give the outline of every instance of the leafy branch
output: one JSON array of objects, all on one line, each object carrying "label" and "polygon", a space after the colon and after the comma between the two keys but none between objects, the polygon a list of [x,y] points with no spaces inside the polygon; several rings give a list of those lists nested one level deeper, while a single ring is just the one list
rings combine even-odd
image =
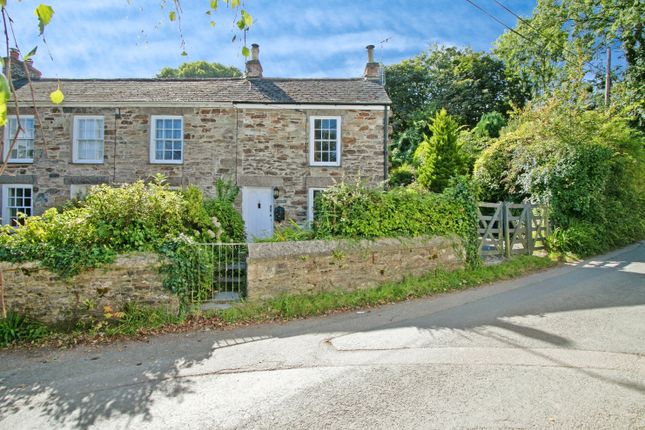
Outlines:
[{"label": "leafy branch", "polygon": [[[235,20],[235,24],[238,29],[244,33],[250,29],[253,24],[253,18],[244,8],[244,3],[240,0],[223,0],[227,7],[240,12],[238,16],[236,12]],[[181,25],[181,20],[183,12],[181,0],[172,0],[172,8],[168,13],[168,18],[170,22],[176,22],[177,24],[180,36],[180,46],[182,50],[181,55],[186,57],[186,44]],[[217,0],[209,0],[206,15],[210,17],[217,11],[221,2]],[[250,51],[246,44],[246,38],[244,38],[244,43],[241,52],[244,57],[250,57]],[[166,7],[167,0],[161,0],[160,4],[162,9]],[[210,23],[211,27],[216,27],[216,21],[211,19]],[[232,42],[237,39],[237,35],[233,35]]]},{"label": "leafy branch", "polygon": [[[20,53],[18,44],[13,27],[13,22],[6,8],[6,0],[0,0],[2,20],[6,49],[6,75],[0,72],[0,126],[6,126],[8,105],[9,101],[13,98],[16,115],[16,129],[8,144],[8,150],[4,152],[7,142],[3,141],[0,147],[2,155],[0,167],[0,176],[4,173],[9,163],[12,151],[21,133],[25,131],[20,120],[20,102],[12,78],[12,59],[9,33],[11,32],[16,50]],[[47,25],[51,22],[54,12],[52,7],[41,3],[35,10],[35,15],[37,16],[40,35],[45,43],[44,31]],[[23,59],[22,64],[30,90],[33,108],[38,125],[42,129],[42,122],[36,107],[35,96],[31,78],[31,73],[26,62],[35,55],[38,47],[36,45]],[[57,104],[62,103],[64,96],[59,86],[50,96],[52,103]]]}]

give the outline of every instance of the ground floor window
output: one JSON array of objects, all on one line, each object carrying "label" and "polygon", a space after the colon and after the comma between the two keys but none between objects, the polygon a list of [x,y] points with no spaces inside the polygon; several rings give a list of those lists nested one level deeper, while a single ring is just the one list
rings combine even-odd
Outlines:
[{"label": "ground floor window", "polygon": [[81,200],[85,198],[87,195],[92,185],[86,184],[72,184],[70,187],[70,198],[73,199],[77,199]]},{"label": "ground floor window", "polygon": [[17,225],[19,218],[18,214],[22,213],[28,216],[32,216],[32,205],[33,201],[32,194],[33,190],[31,185],[3,185],[2,190],[2,198],[3,202],[2,209],[2,223],[4,224]]},{"label": "ground floor window", "polygon": [[324,188],[309,188],[308,193],[308,221],[313,222],[316,218],[316,210],[317,206],[316,202],[320,197],[324,191]]}]

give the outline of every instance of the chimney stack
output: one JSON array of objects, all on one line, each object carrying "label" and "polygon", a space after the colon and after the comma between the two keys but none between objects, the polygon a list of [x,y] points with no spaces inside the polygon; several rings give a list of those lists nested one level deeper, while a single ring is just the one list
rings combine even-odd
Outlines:
[{"label": "chimney stack", "polygon": [[380,64],[374,61],[374,45],[369,45],[366,47],[368,54],[368,61],[365,67],[364,74],[364,79],[375,80],[380,80]]},{"label": "chimney stack", "polygon": [[[27,68],[30,78],[34,80],[40,79],[42,77],[42,73],[33,66],[33,59],[29,59],[23,62],[20,58],[20,51],[15,48],[10,48],[11,68],[11,76],[14,81],[27,78],[27,72],[25,71],[25,67]],[[4,58],[5,61],[2,72],[7,76],[7,59]]]},{"label": "chimney stack", "polygon": [[262,78],[262,72],[263,72],[261,64],[259,60],[259,44],[253,43],[251,51],[251,60],[246,61],[246,78]]}]

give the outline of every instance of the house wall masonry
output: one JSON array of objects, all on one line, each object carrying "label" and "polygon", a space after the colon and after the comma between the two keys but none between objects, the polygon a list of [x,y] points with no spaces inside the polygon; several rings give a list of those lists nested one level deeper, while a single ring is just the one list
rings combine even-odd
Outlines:
[{"label": "house wall masonry", "polygon": [[373,287],[388,282],[399,281],[408,276],[421,276],[431,272],[438,268],[452,270],[464,267],[464,249],[459,239],[452,237],[419,237],[415,238],[387,239],[352,241],[347,240],[333,241],[310,241],[249,244],[249,255],[247,261],[247,295],[250,300],[268,299],[283,294],[315,293],[325,291],[349,291]]},{"label": "house wall masonry", "polygon": [[[21,313],[49,324],[64,323],[85,315],[94,315],[100,317],[103,313],[103,307],[109,305],[115,310],[120,309],[125,303],[130,302],[148,306],[165,306],[173,310],[178,309],[179,303],[178,298],[169,291],[163,288],[163,277],[159,272],[160,264],[159,255],[142,253],[119,256],[114,263],[105,267],[90,270],[68,279],[64,279],[32,262],[15,264],[0,262],[0,269],[4,277],[4,298],[7,309]],[[91,302],[95,305],[89,309],[86,304]]]},{"label": "house wall masonry", "polygon": [[[308,188],[326,188],[344,179],[360,178],[369,184],[374,185],[383,180],[383,153],[381,144],[383,133],[383,112],[371,110],[296,110],[244,109],[240,111],[238,127],[239,156],[238,167],[238,186],[278,186],[281,194],[275,204],[286,208],[287,217],[300,221],[306,220]],[[310,116],[341,116],[341,165],[337,167],[322,167],[310,166],[309,153],[309,120]]]},{"label": "house wall masonry", "polygon": [[[0,183],[11,184],[32,184],[34,193],[33,214],[40,214],[48,208],[62,205],[69,199],[71,185],[86,185],[102,183],[127,183],[142,179],[149,179],[158,173],[165,174],[171,186],[196,185],[208,195],[213,195],[215,179],[219,177],[236,182],[240,187],[253,186],[278,187],[280,191],[276,204],[285,207],[287,217],[300,222],[306,220],[308,188],[329,186],[342,179],[360,178],[371,185],[383,181],[383,110],[363,109],[338,109],[242,108],[230,106],[218,108],[176,107],[45,107],[38,109],[43,128],[36,127],[34,162],[26,164],[10,164]],[[313,115],[338,116],[342,118],[342,152],[340,167],[312,167],[309,162],[309,117]],[[182,164],[150,164],[150,115],[181,115],[184,121],[184,159]],[[80,164],[72,162],[73,119],[75,115],[100,115],[104,117],[104,159],[102,164]],[[21,115],[33,114],[33,109],[22,107]]]}]

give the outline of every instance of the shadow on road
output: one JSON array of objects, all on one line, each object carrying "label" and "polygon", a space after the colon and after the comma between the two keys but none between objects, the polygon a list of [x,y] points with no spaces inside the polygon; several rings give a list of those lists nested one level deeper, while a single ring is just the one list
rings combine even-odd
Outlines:
[{"label": "shadow on road", "polygon": [[[645,247],[641,245],[618,255],[615,260],[586,262],[565,273],[542,280],[536,277],[534,282],[524,286],[436,312],[422,313],[423,301],[399,305],[400,312],[383,310],[393,316],[386,324],[376,311],[366,317],[349,314],[279,325],[263,326],[228,332],[197,333],[177,339],[154,339],[149,344],[130,343],[125,346],[130,352],[126,361],[115,346],[91,354],[100,356],[97,360],[80,350],[62,353],[64,359],[0,371],[0,421],[26,408],[36,410],[53,422],[76,428],[88,428],[99,420],[117,416],[127,416],[133,419],[150,420],[153,395],[176,399],[178,408],[184,396],[193,392],[191,379],[183,376],[181,371],[211,360],[217,360],[220,349],[260,340],[286,338],[319,333],[357,333],[405,327],[415,327],[421,330],[472,330],[484,326],[491,326],[559,348],[571,348],[574,341],[556,334],[508,322],[508,318],[518,316],[542,316],[550,313],[589,309],[638,306],[645,305],[645,276],[640,269],[643,264]],[[645,394],[645,385],[624,380],[613,379],[590,370],[575,369],[586,375]],[[562,366],[569,365],[498,335],[496,339],[515,348],[524,349]],[[46,367],[48,375],[55,374],[50,380],[43,379],[41,372]],[[75,369],[70,362],[82,363],[82,370]],[[404,306],[414,307],[416,311],[408,314]],[[117,361],[119,374],[111,374]]]}]

